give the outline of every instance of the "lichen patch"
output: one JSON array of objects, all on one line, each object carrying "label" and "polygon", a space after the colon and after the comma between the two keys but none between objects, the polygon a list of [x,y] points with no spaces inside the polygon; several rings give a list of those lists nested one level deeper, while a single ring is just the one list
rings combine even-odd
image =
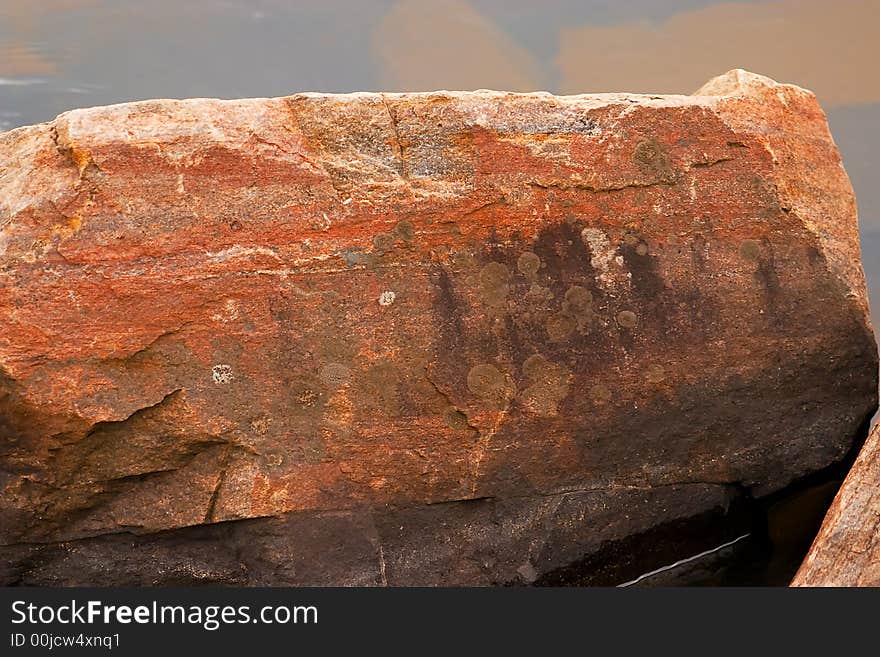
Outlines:
[{"label": "lichen patch", "polygon": [[234,379],[234,375],[232,366],[227,364],[217,364],[212,367],[212,379],[215,384],[223,385],[231,383]]},{"label": "lichen patch", "polygon": [[589,250],[591,267],[595,270],[597,280],[601,286],[607,289],[613,288],[620,282],[629,282],[630,278],[626,274],[622,258],[618,260],[617,248],[609,239],[605,232],[599,228],[586,227],[581,232],[581,239]]}]

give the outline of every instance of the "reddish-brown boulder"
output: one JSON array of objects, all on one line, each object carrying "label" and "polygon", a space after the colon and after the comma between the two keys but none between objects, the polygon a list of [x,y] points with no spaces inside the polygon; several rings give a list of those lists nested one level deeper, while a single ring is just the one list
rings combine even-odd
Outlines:
[{"label": "reddish-brown boulder", "polygon": [[473,584],[539,580],[633,535],[773,492],[843,457],[877,406],[877,359],[860,263],[854,198],[821,110],[810,92],[736,70],[689,96],[474,93],[301,95],[275,99],[154,101],[71,111],[52,122],[0,134],[0,517],[6,582],[95,583],[159,582]]}]

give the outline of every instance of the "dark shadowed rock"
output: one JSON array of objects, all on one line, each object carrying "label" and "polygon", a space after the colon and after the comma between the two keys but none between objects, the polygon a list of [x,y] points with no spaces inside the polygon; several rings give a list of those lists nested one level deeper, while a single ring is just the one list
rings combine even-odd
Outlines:
[{"label": "dark shadowed rock", "polygon": [[877,405],[877,359],[860,263],[854,198],[821,110],[811,92],[735,70],[690,96],[471,93],[299,95],[279,99],[154,101],[67,112],[53,122],[0,134],[0,477],[4,581],[29,583],[466,584],[540,582],[624,539],[708,513],[724,514],[735,499],[764,496],[843,457]]}]

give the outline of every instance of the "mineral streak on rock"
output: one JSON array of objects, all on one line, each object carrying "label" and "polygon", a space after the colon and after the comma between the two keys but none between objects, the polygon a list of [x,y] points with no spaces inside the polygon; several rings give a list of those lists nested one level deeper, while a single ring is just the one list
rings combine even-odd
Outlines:
[{"label": "mineral streak on rock", "polygon": [[[743,491],[761,497],[842,457],[877,404],[877,359],[860,263],[854,198],[821,110],[811,92],[734,70],[690,96],[599,95],[558,97],[543,93],[303,94],[278,99],[153,101],[71,111],[49,123],[0,133],[0,476],[5,581],[100,582],[99,562],[118,573],[118,583],[200,581],[259,583],[495,583],[538,579],[616,540],[726,505]],[[291,532],[298,552],[325,560],[313,567],[293,564]]]}]

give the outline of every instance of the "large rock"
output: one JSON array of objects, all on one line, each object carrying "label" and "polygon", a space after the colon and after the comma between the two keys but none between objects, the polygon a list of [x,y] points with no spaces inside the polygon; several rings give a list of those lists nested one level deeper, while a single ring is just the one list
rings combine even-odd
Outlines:
[{"label": "large rock", "polygon": [[818,535],[800,569],[793,580],[793,586],[863,586],[880,587],[880,425],[875,425],[869,437],[831,506]]},{"label": "large rock", "polygon": [[821,110],[810,92],[735,70],[690,96],[473,93],[300,95],[277,99],[153,101],[67,112],[52,122],[0,134],[0,425],[4,582],[100,583],[157,582],[472,584],[545,580],[622,540],[709,513],[724,514],[734,501],[767,495],[843,457],[877,405],[877,359],[860,263],[854,198]]}]

